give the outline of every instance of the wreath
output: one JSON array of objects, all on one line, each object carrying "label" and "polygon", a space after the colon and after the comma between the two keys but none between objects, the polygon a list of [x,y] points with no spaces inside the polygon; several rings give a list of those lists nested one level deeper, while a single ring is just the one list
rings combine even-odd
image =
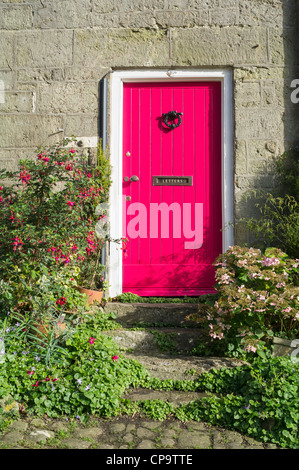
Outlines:
[{"label": "wreath", "polygon": [[[176,128],[180,126],[182,121],[181,118],[181,116],[183,113],[175,111],[170,111],[170,112],[162,114],[164,124],[169,128],[172,129]],[[174,122],[177,118],[177,122],[176,123]]]}]

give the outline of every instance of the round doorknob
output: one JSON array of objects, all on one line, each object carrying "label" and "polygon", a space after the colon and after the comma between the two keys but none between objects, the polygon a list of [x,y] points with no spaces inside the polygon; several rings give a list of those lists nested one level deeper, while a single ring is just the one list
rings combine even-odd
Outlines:
[{"label": "round doorknob", "polygon": [[132,177],[131,175],[130,181],[133,182],[139,181],[139,177],[135,175],[133,175]]}]

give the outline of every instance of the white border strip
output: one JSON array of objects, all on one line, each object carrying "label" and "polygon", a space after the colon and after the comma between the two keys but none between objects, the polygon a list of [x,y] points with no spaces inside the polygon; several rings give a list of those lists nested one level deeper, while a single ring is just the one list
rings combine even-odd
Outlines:
[{"label": "white border strip", "polygon": [[[232,73],[228,70],[156,70],[144,70],[140,71],[116,71],[111,74],[111,78],[110,149],[112,172],[112,182],[110,193],[111,215],[110,219],[111,235],[112,240],[122,239],[122,166],[123,90],[123,83],[128,82],[174,81],[183,80],[197,81],[198,80],[221,81],[222,85],[222,214],[223,222],[222,241],[224,253],[233,243],[234,238],[233,231],[233,120],[232,111],[233,102],[232,89]],[[114,297],[122,293],[122,252],[120,243],[110,242],[109,271],[109,296]]]}]

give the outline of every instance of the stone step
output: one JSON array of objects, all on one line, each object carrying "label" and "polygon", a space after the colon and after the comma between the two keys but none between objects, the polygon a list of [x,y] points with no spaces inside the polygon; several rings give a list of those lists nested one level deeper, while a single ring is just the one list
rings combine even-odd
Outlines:
[{"label": "stone step", "polygon": [[210,394],[203,392],[177,391],[173,390],[167,391],[152,390],[140,388],[134,389],[129,389],[121,398],[128,399],[133,402],[136,401],[161,400],[169,403],[176,407],[182,405],[201,399],[201,398],[210,396]]},{"label": "stone step", "polygon": [[237,367],[243,365],[244,361],[233,358],[214,357],[184,356],[180,356],[170,357],[169,355],[152,353],[150,354],[136,354],[129,352],[125,352],[124,356],[129,359],[134,359],[144,366],[152,377],[164,380],[195,380],[203,373],[215,369]]},{"label": "stone step", "polygon": [[148,324],[152,325],[157,324],[162,324],[166,326],[187,326],[198,327],[197,323],[186,318],[190,315],[196,313],[200,310],[204,310],[206,306],[195,303],[131,303],[111,302],[107,302],[104,307],[104,313],[110,313],[114,312],[117,316],[117,321],[123,326],[131,327],[137,324]]},{"label": "stone step", "polygon": [[194,348],[199,344],[203,336],[203,332],[198,328],[150,328],[146,329],[120,329],[105,331],[103,333],[113,338],[123,352],[124,351],[128,350],[136,354],[141,353],[145,354],[164,352],[171,356],[172,355],[190,354]]},{"label": "stone step", "polygon": [[[216,369],[241,366],[244,362],[233,358],[193,356],[193,349],[200,344],[206,344],[207,340],[206,334],[199,323],[195,323],[187,319],[188,315],[206,310],[206,306],[201,304],[176,304],[132,303],[108,302],[104,308],[105,313],[116,313],[116,322],[122,326],[118,329],[102,332],[102,333],[112,337],[119,346],[123,356],[136,361],[143,365],[153,378],[175,380],[195,380],[199,375],[212,369]],[[129,328],[136,323],[150,325],[143,328]],[[159,327],[153,327],[154,323],[164,325]],[[145,395],[144,391],[139,392]],[[172,325],[167,327],[165,325]]]}]

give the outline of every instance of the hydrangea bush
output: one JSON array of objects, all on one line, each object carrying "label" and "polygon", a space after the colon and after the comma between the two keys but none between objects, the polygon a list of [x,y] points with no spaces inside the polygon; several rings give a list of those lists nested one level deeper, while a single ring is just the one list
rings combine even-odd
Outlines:
[{"label": "hydrangea bush", "polygon": [[220,297],[206,313],[205,323],[212,341],[223,342],[223,347],[233,354],[242,351],[263,354],[274,335],[290,339],[299,338],[299,293],[297,285],[299,260],[290,259],[281,249],[269,248],[263,253],[259,249],[236,246],[232,246],[216,260],[216,287]]}]

